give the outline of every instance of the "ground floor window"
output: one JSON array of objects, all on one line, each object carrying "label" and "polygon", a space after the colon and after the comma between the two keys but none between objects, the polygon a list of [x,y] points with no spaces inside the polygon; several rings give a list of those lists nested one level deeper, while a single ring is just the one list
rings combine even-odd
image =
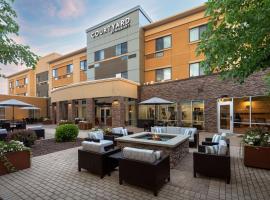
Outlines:
[{"label": "ground floor window", "polygon": [[137,116],[136,101],[137,100],[133,99],[128,98],[126,102],[125,115],[126,123],[127,125],[136,126],[137,124]]},{"label": "ground floor window", "polygon": [[201,130],[204,129],[204,101],[202,100],[193,100],[189,101],[183,101],[180,103],[181,117],[181,122],[182,126],[189,127],[195,127]]},{"label": "ground floor window", "polygon": [[5,108],[0,108],[0,119],[5,119]]}]

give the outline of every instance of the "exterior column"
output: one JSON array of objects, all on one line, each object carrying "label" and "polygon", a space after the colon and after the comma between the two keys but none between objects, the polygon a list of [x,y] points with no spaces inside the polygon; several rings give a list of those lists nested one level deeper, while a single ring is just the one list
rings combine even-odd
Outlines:
[{"label": "exterior column", "polygon": [[60,102],[56,102],[55,111],[56,119],[56,123],[59,123],[62,117],[61,114]]},{"label": "exterior column", "polygon": [[50,111],[49,117],[52,121],[52,123],[55,123],[56,121],[55,111],[55,107],[56,105],[52,103],[49,107],[49,113]]},{"label": "exterior column", "polygon": [[112,108],[112,127],[125,127],[125,111],[126,107],[125,104],[124,97],[115,97],[114,99],[113,97]]},{"label": "exterior column", "polygon": [[93,98],[88,98],[90,99],[86,99],[86,120],[91,123],[92,123],[93,128],[95,125],[95,103]]},{"label": "exterior column", "polygon": [[68,121],[74,121],[75,111],[75,102],[73,100],[69,100],[68,103]]}]

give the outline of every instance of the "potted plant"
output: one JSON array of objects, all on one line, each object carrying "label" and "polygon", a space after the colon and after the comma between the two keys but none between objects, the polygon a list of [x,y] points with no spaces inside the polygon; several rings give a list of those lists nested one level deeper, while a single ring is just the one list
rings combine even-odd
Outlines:
[{"label": "potted plant", "polygon": [[266,130],[268,129],[262,128],[252,128],[247,131],[243,139],[244,145],[244,163],[246,166],[253,167],[268,169],[270,169],[270,132]]},{"label": "potted plant", "polygon": [[24,146],[22,142],[11,140],[10,142],[6,142],[0,141],[0,175],[4,175],[5,174],[15,172],[19,170],[25,169],[30,167],[31,164],[30,159],[30,148]]}]

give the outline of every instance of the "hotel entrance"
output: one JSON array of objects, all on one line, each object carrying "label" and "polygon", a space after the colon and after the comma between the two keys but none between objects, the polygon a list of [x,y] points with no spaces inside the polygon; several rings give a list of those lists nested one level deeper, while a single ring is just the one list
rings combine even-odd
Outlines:
[{"label": "hotel entrance", "polygon": [[111,126],[112,124],[111,109],[111,107],[104,107],[100,108],[100,124],[104,126]]},{"label": "hotel entrance", "polygon": [[233,103],[230,101],[226,102],[218,102],[218,132],[227,133],[232,133],[233,131]]}]

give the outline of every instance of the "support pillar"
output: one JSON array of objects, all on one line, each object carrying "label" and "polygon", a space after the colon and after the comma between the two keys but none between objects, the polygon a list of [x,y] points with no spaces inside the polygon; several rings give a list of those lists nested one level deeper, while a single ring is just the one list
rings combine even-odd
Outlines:
[{"label": "support pillar", "polygon": [[115,97],[114,99],[113,97],[112,108],[112,127],[125,127],[125,109],[126,111],[125,98],[123,97]]},{"label": "support pillar", "polygon": [[88,98],[90,99],[86,99],[86,121],[90,122],[94,128],[95,124],[95,103],[93,98]]},{"label": "support pillar", "polygon": [[75,117],[75,101],[71,100],[69,100],[68,103],[68,121],[74,121]]},{"label": "support pillar", "polygon": [[56,102],[55,110],[56,118],[56,123],[59,123],[61,119],[62,118],[60,104],[61,106],[60,102]]}]

